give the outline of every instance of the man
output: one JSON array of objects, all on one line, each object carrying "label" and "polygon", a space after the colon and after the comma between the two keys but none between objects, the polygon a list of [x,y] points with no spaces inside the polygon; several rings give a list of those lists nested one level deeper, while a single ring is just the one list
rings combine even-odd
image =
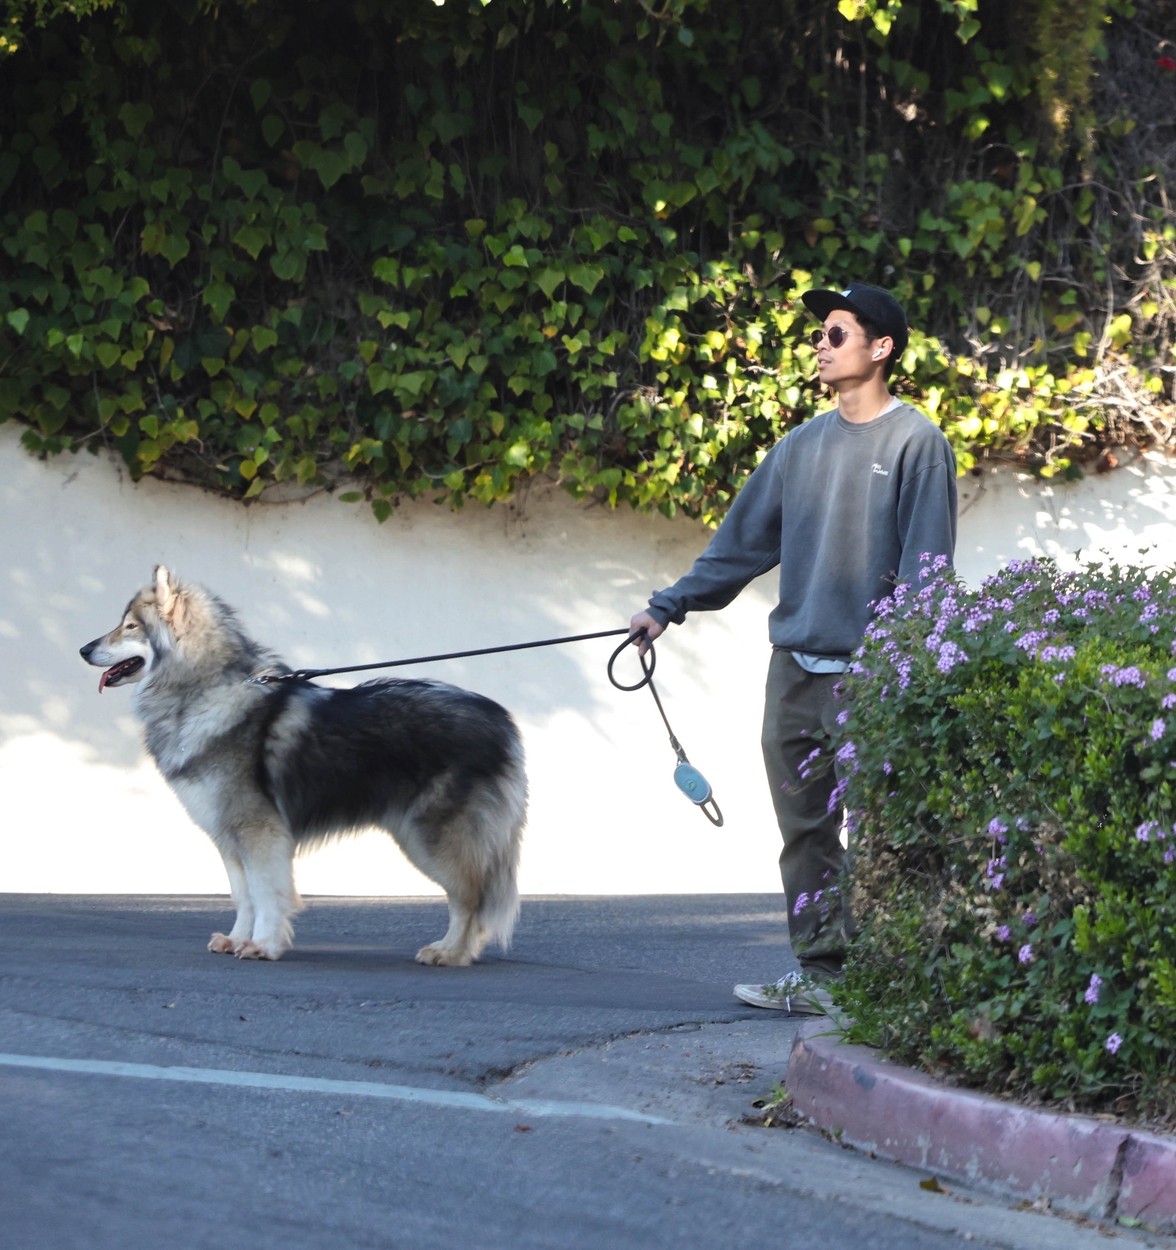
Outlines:
[{"label": "man", "polygon": [[710,543],[684,578],[652,596],[648,608],[632,617],[631,628],[652,640],[691,611],[722,609],[756,576],[779,565],[779,602],[769,616],[771,651],[761,745],[783,843],[779,864],[788,907],[790,941],[802,969],[769,984],[735,985],[734,992],[742,1001],[795,1014],[822,1014],[832,1003],[824,983],[839,976],[852,927],[844,886],[843,818],[830,759],[818,760],[819,747],[836,729],[835,687],[864,634],[874,606],[900,583],[918,583],[921,565],[939,556],[953,559],[957,516],[955,459],[945,436],[926,416],[891,394],[887,379],[908,344],[908,318],[893,296],[878,287],[855,283],[843,291],[813,290],[801,299],[824,326],[813,334],[820,380],[834,392],[838,405],[794,429],[771,449],[748,479]]}]

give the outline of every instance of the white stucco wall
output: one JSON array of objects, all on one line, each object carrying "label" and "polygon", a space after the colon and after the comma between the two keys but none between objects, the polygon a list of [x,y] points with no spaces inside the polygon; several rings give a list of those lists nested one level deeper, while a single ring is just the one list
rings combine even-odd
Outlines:
[{"label": "white stucco wall", "polygon": [[[125,603],[158,562],[211,587],[238,608],[249,631],[298,667],[359,663],[622,627],[649,594],[684,571],[708,539],[701,526],[578,504],[557,488],[536,488],[517,506],[454,512],[424,502],[405,505],[381,527],[366,510],[322,495],[304,503],[243,507],[189,489],[130,481],[113,461],[84,454],[39,462],[19,447],[19,428],[0,425],[0,796],[0,892],[225,893],[223,871],[210,843],[192,825],[143,755],[127,689],[97,693],[97,673],[77,656],[79,645],[114,626]],[[611,640],[400,670],[443,678],[484,692],[512,709],[526,737],[533,798],[520,885],[527,894],[775,891],[778,839],[758,756],[758,730],[772,581],[755,583],[726,611],[694,618],[659,642],[658,687],[678,738],[712,785],[727,821],[718,831],[673,787],[673,754],[648,692],[618,693],[605,678]],[[1073,485],[1044,486],[1008,472],[961,481],[960,573],[973,584],[1015,556],[1110,552],[1129,562],[1176,563],[1176,465],[1154,456]],[[315,854],[299,864],[299,884],[305,894],[436,894],[386,838],[372,834]]]}]

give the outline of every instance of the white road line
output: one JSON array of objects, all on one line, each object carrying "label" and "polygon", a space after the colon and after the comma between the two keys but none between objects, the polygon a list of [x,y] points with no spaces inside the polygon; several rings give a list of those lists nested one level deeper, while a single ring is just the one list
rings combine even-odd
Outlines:
[{"label": "white road line", "polygon": [[672,1120],[611,1105],[536,1099],[503,1100],[472,1093],[358,1081],[340,1080],[258,1072],[163,1066],[125,1062],[62,1058],[0,1053],[0,1065],[45,1071],[189,1083],[379,1099],[420,1104],[447,1109],[517,1114],[539,1117],[619,1120],[655,1125],[670,1125]]}]

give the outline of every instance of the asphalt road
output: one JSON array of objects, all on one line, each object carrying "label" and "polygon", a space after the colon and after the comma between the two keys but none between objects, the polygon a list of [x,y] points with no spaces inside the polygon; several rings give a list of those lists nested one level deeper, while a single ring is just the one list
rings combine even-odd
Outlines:
[{"label": "asphalt road", "polygon": [[[205,953],[208,932],[230,922],[223,899],[0,895],[0,1244],[8,1250],[197,1250],[246,1245],[252,1250],[502,1248],[810,1247],[897,1250],[970,1246],[1069,1250],[1108,1245],[1108,1233],[1047,1215],[859,1156],[807,1129],[767,1129],[744,1122],[783,1075],[797,1024],[775,1013],[744,1007],[729,994],[732,982],[778,976],[793,967],[778,896],[526,899],[513,949],[469,969],[419,968],[411,953],[445,928],[444,905],[432,900],[318,900],[300,918],[294,951],[278,964],[247,963]],[[1172,1244],[1131,1231],[1114,1231],[1112,1245]]]}]

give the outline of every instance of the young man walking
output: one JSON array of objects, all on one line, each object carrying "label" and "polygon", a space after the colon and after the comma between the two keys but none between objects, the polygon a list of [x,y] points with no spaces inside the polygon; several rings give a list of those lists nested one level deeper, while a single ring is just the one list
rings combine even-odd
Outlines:
[{"label": "young man walking", "polygon": [[797,1014],[821,1014],[831,1005],[824,983],[839,976],[852,927],[844,881],[846,855],[841,840],[843,813],[834,797],[836,778],[830,765],[811,769],[813,752],[836,728],[835,688],[865,632],[874,605],[901,583],[918,583],[921,565],[938,556],[954,557],[957,515],[955,458],[944,435],[927,417],[889,392],[888,379],[908,343],[906,313],[892,295],[877,287],[855,283],[843,291],[813,290],[801,298],[823,327],[812,333],[820,379],[836,396],[836,405],[789,432],[752,472],[705,551],[674,585],[653,595],[647,608],[633,616],[630,627],[652,640],[691,611],[723,609],[753,578],[779,566],[779,602],[769,616],[770,658],[762,736],[764,761],[783,843],[779,864],[788,908],[790,941],[801,968],[773,983],[735,985],[734,993],[744,1002]]}]

